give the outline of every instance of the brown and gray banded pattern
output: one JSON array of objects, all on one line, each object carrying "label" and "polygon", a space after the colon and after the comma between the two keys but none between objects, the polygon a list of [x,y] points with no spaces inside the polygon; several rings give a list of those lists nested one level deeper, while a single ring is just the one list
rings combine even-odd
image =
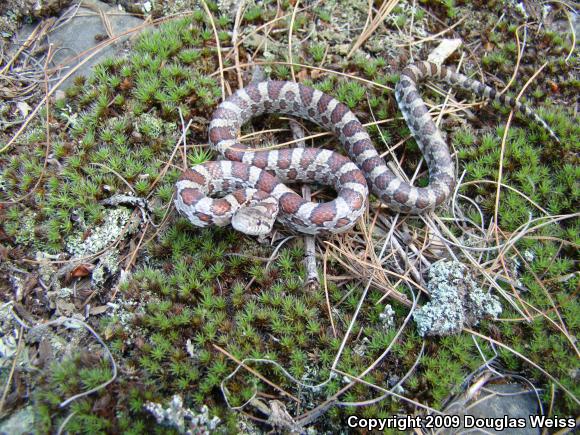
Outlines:
[{"label": "brown and gray banded pattern", "polygon": [[[269,208],[270,196],[279,203],[278,220],[294,230],[311,234],[338,233],[351,228],[364,211],[368,193],[367,182],[374,194],[395,211],[417,214],[434,209],[449,197],[455,186],[455,169],[447,146],[439,130],[432,120],[417,88],[418,84],[426,78],[436,78],[486,98],[490,98],[521,111],[543,125],[557,141],[555,134],[533,111],[510,98],[499,94],[492,88],[449,69],[427,62],[420,62],[404,68],[395,90],[395,95],[401,111],[426,160],[429,172],[429,186],[415,187],[396,176],[380,157],[364,127],[348,107],[330,96],[312,88],[294,82],[268,81],[251,84],[233,94],[215,110],[209,129],[210,144],[228,160],[197,165],[184,173],[177,185],[176,207],[197,226],[226,225],[239,209],[249,202],[268,201],[259,207]],[[252,151],[238,141],[240,127],[250,119],[264,113],[276,113],[292,115],[307,119],[335,133],[353,161],[330,150],[312,148],[303,148],[263,151]],[[317,183],[333,186],[338,194],[336,200],[325,203],[313,203],[305,201],[284,184],[296,182]],[[209,195],[228,195],[220,199],[210,199]]]}]

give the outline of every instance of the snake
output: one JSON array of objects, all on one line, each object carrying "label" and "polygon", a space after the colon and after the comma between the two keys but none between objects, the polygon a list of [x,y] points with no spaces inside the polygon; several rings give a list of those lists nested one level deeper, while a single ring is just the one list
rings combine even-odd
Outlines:
[{"label": "snake", "polygon": [[[238,90],[222,102],[213,113],[208,132],[210,148],[222,154],[223,160],[206,162],[193,166],[182,173],[176,184],[175,206],[192,224],[199,227],[232,225],[235,229],[250,235],[265,235],[272,231],[275,221],[292,231],[313,235],[326,235],[344,232],[352,228],[367,208],[369,189],[382,203],[395,212],[421,214],[433,210],[447,200],[456,186],[455,168],[448,146],[419,93],[419,84],[426,79],[436,79],[517,110],[534,119],[557,141],[557,137],[547,124],[529,107],[483,83],[435,63],[423,61],[405,66],[395,87],[395,97],[402,115],[426,162],[429,175],[429,184],[425,187],[414,186],[397,176],[387,165],[374,146],[366,129],[348,106],[320,90],[296,82],[269,80],[251,83]],[[335,134],[349,158],[333,150],[319,148],[255,149],[240,143],[240,129],[249,120],[265,113],[290,115],[311,121]],[[333,188],[337,195],[334,200],[318,203],[305,200],[287,185],[293,183],[321,184]]]}]

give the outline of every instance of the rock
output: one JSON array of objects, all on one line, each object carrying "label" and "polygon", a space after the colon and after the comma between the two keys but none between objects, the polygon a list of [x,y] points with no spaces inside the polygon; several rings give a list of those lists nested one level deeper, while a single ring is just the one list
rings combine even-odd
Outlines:
[{"label": "rock", "polygon": [[[108,13],[107,17],[111,25],[113,34],[118,35],[143,23],[141,19],[122,12],[116,8],[96,0],[84,0],[83,5],[74,16],[49,34],[54,53],[53,64],[64,67],[61,76],[85,58],[84,52],[90,50],[101,43],[103,37],[107,40],[107,33],[100,16],[98,10]],[[122,43],[127,40],[129,36],[124,36],[111,45],[101,49],[98,53],[85,63],[69,78],[63,84],[60,88],[65,89],[72,85],[75,76],[89,76],[92,67],[106,57],[122,55]],[[18,36],[19,41],[25,40],[35,26],[27,25],[22,28]],[[80,58],[73,60],[76,56]]]},{"label": "rock", "polygon": [[32,406],[28,406],[15,412],[8,418],[0,423],[0,435],[7,435],[35,433],[34,426],[34,411]]},{"label": "rock", "polygon": [[[464,427],[460,429],[447,432],[457,434],[462,433],[479,434],[526,435],[540,435],[540,429],[531,427],[529,416],[538,414],[538,403],[535,393],[518,384],[487,384],[482,393],[474,398],[472,403],[466,404],[462,401],[452,402],[445,411],[448,415],[460,415],[460,421],[470,424],[472,419],[485,419],[496,424],[495,428],[488,425],[482,429]],[[524,419],[526,423],[526,428],[499,428],[501,424],[505,421],[504,416],[508,416],[510,421],[517,419]]]}]

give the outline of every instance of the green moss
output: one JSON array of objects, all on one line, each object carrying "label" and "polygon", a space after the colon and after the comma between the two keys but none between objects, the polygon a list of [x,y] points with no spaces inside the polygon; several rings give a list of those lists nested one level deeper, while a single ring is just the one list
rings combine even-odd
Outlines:
[{"label": "green moss", "polygon": [[[97,385],[110,374],[108,366],[82,363],[76,358],[47,369],[35,400],[40,432],[53,432],[71,411],[77,412],[65,429],[71,432],[162,433],[142,407],[149,400],[162,402],[179,389],[192,406],[206,404],[226,419],[229,430],[236,425],[236,414],[226,410],[219,383],[237,366],[215,347],[220,346],[239,359],[268,357],[305,383],[325,381],[363,290],[355,283],[327,283],[337,335],[329,327],[325,294],[305,291],[301,243],[284,247],[266,270],[265,261],[273,252],[226,229],[198,230],[169,213],[169,222],[143,250],[133,277],[119,285],[123,314],[103,322],[109,346],[124,368],[115,384],[62,410],[57,405],[67,397]],[[103,222],[106,216],[98,201],[115,193],[127,192],[126,181],[141,196],[149,195],[157,224],[166,213],[179,170],[172,168],[152,187],[172,152],[180,134],[180,111],[186,120],[209,116],[221,98],[221,86],[212,75],[217,69],[215,38],[204,11],[195,11],[190,19],[176,20],[142,36],[129,57],[111,59],[98,66],[90,78],[79,78],[54,108],[59,127],[51,132],[52,161],[33,200],[3,210],[4,230],[18,245],[59,253],[79,228],[71,216],[80,216],[89,228]],[[526,196],[552,214],[572,214],[579,199],[578,128],[570,111],[549,106],[540,112],[563,141],[555,145],[544,130],[519,115],[515,118],[505,143],[502,181],[521,193],[502,188],[498,209],[499,227],[509,234],[541,213]],[[518,295],[558,322],[545,291],[552,295],[571,335],[578,335],[578,305],[574,297],[579,279],[573,274],[578,255],[558,238],[579,244],[579,222],[571,219],[526,234],[516,245],[528,264],[520,258],[517,278],[528,291]],[[491,348],[465,335],[430,341],[415,373],[404,385],[408,395],[434,407],[441,406],[480,362],[479,351],[492,358]],[[483,323],[482,330],[524,354],[542,355],[541,365],[572,391],[576,391],[568,372],[576,362],[565,337],[540,315],[525,325],[517,322]],[[488,126],[509,110],[494,105],[477,113],[485,127],[474,123],[472,128],[448,129],[468,181],[497,179],[503,128],[490,130]],[[381,322],[383,292],[371,289],[337,367],[341,370],[358,375],[392,343],[395,333]],[[388,86],[398,81],[397,59],[355,55],[348,63],[334,53],[334,44],[314,34],[305,47],[297,46],[294,61],[306,64],[321,63],[326,53],[329,64],[341,64],[348,73]],[[20,139],[21,150],[3,165],[2,199],[11,199],[29,192],[43,170],[46,129],[36,124]],[[369,105],[378,120],[398,117],[391,93],[348,78],[325,74],[308,82],[346,103],[353,111],[368,113]],[[408,326],[387,357],[365,380],[387,387],[392,383],[390,376],[402,376],[414,363],[423,340]],[[481,60],[485,71],[508,83],[517,49],[512,37],[518,25],[500,22],[489,38],[494,48]],[[324,431],[339,428],[349,414],[384,416],[410,412],[404,403],[388,399],[369,407],[332,408],[319,423]],[[308,404],[322,403],[344,385],[341,379],[333,379],[318,391],[301,390],[272,364],[249,363],[253,368],[294,395],[308,395]],[[460,192],[479,202],[480,208],[466,208],[465,214],[478,225],[495,215],[495,185],[473,184]],[[243,370],[227,381],[230,404],[241,405],[257,392],[280,394]],[[370,129],[381,151],[411,134],[402,121]],[[293,32],[302,39],[313,19],[324,29],[332,17],[328,9],[321,7],[298,14]],[[544,376],[504,349],[497,348],[503,366],[523,373],[537,383],[547,385]],[[265,3],[247,8],[243,20],[255,26],[275,17],[277,5]],[[456,19],[465,2],[444,1],[428,9],[443,19]],[[415,142],[408,139],[402,157],[404,169],[410,174],[421,157]],[[549,43],[548,53],[556,56],[570,44],[558,33],[543,32],[539,37]],[[217,4],[210,1],[223,47],[228,45],[230,20],[217,14]],[[539,78],[527,98],[549,102],[554,92]],[[377,392],[359,385],[340,398],[344,402],[366,400]],[[192,166],[214,157],[206,148],[189,148],[186,162]],[[578,80],[564,79],[557,83],[563,100],[578,91]],[[206,142],[205,132],[196,127],[187,132],[188,145]],[[558,391],[554,407],[561,414],[573,409],[573,404]],[[276,64],[273,78],[290,79],[290,67]],[[568,71],[568,66],[552,57],[546,71]],[[400,27],[410,20],[403,7],[394,12]],[[396,322],[409,313],[407,307],[394,304]],[[270,33],[269,38],[286,44],[287,31]],[[331,275],[342,275],[340,267],[331,261],[327,264]],[[288,1],[278,3],[285,14],[293,8]],[[417,25],[426,15],[420,8],[413,19]],[[426,100],[441,101],[436,94],[425,90]],[[426,185],[427,173],[421,173],[416,185]],[[97,405],[109,399],[108,414]],[[290,403],[289,412],[293,415],[299,410]]]}]

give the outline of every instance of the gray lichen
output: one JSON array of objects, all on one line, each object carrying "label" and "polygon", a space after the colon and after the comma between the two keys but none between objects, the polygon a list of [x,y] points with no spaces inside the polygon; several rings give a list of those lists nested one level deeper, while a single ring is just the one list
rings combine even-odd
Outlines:
[{"label": "gray lichen", "polygon": [[68,252],[76,257],[81,257],[95,254],[101,251],[116,240],[121,234],[129,220],[131,215],[131,211],[125,207],[121,207],[107,211],[103,224],[95,228],[91,228],[91,232],[90,236],[83,240],[80,234],[68,240],[66,246]]},{"label": "gray lichen", "polygon": [[190,409],[183,407],[183,398],[179,395],[174,395],[168,407],[164,408],[160,403],[149,402],[144,405],[145,409],[153,415],[159,424],[176,428],[180,433],[202,435],[208,434],[215,430],[221,420],[216,416],[210,419],[208,407],[204,405],[199,413],[196,413]]},{"label": "gray lichen", "polygon": [[100,287],[104,284],[105,281],[108,276],[113,275],[118,272],[120,262],[118,252],[114,251],[108,251],[99,258],[99,262],[93,271],[91,276],[93,285]]},{"label": "gray lichen", "polygon": [[166,122],[157,117],[147,113],[143,113],[137,118],[135,122],[136,127],[140,134],[147,136],[151,138],[158,138],[164,134],[171,136],[175,134],[177,130],[175,124]]},{"label": "gray lichen", "polygon": [[34,433],[35,415],[34,407],[30,405],[11,413],[5,420],[0,423],[0,434],[13,434]]},{"label": "gray lichen", "polygon": [[[103,285],[107,277],[116,273],[119,267],[119,258],[117,250],[108,248],[120,237],[132,235],[136,230],[138,226],[136,222],[130,221],[131,217],[131,211],[123,206],[107,211],[103,224],[97,227],[91,228],[91,232],[90,236],[83,240],[81,234],[71,237],[67,242],[66,247],[68,252],[75,258],[83,258],[94,255],[106,250],[106,252],[99,256],[99,260],[92,272],[92,284],[98,288]],[[87,228],[82,228],[83,232]]]},{"label": "gray lichen", "polygon": [[500,302],[488,292],[484,292],[479,286],[466,266],[456,261],[444,261],[434,264],[429,271],[429,282],[427,287],[431,296],[431,301],[416,311],[413,315],[420,336],[447,335],[456,334],[460,332],[464,326],[469,327],[478,324],[479,320],[486,317],[496,318],[502,311]]},{"label": "gray lichen", "polygon": [[218,8],[220,12],[221,13],[229,16],[233,19],[239,6],[240,0],[218,0]]},{"label": "gray lichen", "polygon": [[17,234],[14,241],[18,244],[28,246],[33,246],[36,239],[35,235],[36,221],[37,213],[28,211],[24,212],[20,221]]},{"label": "gray lichen", "polygon": [[387,304],[384,308],[382,313],[379,314],[380,321],[381,321],[385,330],[393,329],[394,325],[394,317],[395,313],[391,305]]}]

